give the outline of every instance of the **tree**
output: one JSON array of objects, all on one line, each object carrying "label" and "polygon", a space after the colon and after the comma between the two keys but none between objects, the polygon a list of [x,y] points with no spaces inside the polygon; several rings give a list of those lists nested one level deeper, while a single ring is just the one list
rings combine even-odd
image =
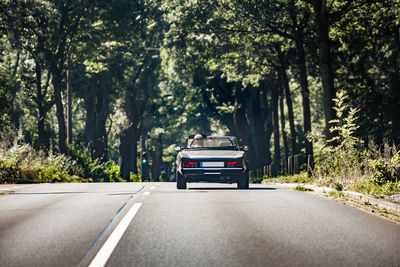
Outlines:
[{"label": "tree", "polygon": [[24,44],[27,44],[26,49],[30,50],[27,46],[34,44],[35,53],[39,54],[43,54],[48,69],[51,74],[51,80],[54,90],[54,99],[57,110],[58,127],[59,131],[58,136],[58,148],[60,153],[66,153],[66,128],[64,114],[64,108],[62,99],[63,83],[66,58],[73,41],[84,22],[89,23],[86,19],[90,14],[89,10],[92,5],[91,1],[79,1],[47,1],[43,4],[35,1],[10,1],[4,5],[5,20],[7,25],[7,31],[15,36],[15,38]]},{"label": "tree", "polygon": [[[303,122],[304,136],[307,136],[311,131],[311,118],[309,92],[308,79],[306,65],[306,60],[304,46],[304,36],[305,32],[309,26],[309,16],[310,12],[308,8],[300,2],[292,0],[278,1],[231,1],[231,4],[227,4],[229,10],[235,11],[235,20],[228,23],[220,31],[225,31],[246,33],[253,36],[267,36],[273,34],[279,36],[284,39],[294,41],[295,45],[300,84],[303,103]],[[313,155],[312,144],[308,139],[305,139],[305,147],[307,155]],[[291,130],[293,134],[295,129],[292,126]],[[267,39],[273,39],[268,36]]]}]

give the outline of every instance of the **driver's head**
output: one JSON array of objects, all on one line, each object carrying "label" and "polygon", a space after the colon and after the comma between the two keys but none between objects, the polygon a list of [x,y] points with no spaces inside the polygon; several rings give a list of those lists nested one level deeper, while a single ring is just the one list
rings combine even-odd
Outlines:
[{"label": "driver's head", "polygon": [[194,137],[193,145],[198,146],[203,146],[203,138],[202,140],[203,136],[200,134],[196,134]]}]

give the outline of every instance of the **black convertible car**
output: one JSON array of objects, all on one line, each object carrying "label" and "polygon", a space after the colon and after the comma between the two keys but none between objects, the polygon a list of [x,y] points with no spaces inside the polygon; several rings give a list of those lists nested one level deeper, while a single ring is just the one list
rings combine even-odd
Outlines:
[{"label": "black convertible car", "polygon": [[177,189],[186,189],[188,182],[200,182],[204,181],[208,182],[229,183],[237,183],[239,189],[247,189],[249,186],[249,178],[247,170],[247,158],[246,156],[247,146],[239,147],[236,137],[230,136],[215,136],[195,135],[188,138],[184,148],[178,146],[174,150],[179,152],[176,161],[176,173]]}]

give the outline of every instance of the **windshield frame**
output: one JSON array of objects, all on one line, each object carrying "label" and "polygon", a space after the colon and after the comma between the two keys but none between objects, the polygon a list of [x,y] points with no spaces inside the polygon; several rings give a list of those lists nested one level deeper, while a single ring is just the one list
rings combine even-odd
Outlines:
[{"label": "windshield frame", "polygon": [[[196,139],[188,138],[186,142],[186,146],[185,149],[194,150],[198,150],[196,149],[203,150],[239,150],[239,146],[237,141],[235,137],[227,136],[206,136],[208,137]],[[194,141],[197,140],[208,140],[210,139],[217,139],[228,140],[231,142],[232,146],[220,147],[214,146],[216,147],[192,147]],[[189,143],[190,140],[190,145]]]}]

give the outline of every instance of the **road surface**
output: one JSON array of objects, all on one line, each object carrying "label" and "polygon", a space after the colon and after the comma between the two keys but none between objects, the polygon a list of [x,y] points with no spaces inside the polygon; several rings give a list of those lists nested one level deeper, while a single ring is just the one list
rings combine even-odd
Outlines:
[{"label": "road surface", "polygon": [[16,193],[9,195],[0,195],[0,266],[100,266],[104,264],[108,266],[400,266],[400,226],[382,218],[311,193],[294,191],[273,186],[251,185],[249,190],[237,190],[236,185],[216,184],[189,184],[188,190],[176,190],[175,183],[92,183],[88,184],[63,184],[1,185],[0,190],[11,189]]}]

